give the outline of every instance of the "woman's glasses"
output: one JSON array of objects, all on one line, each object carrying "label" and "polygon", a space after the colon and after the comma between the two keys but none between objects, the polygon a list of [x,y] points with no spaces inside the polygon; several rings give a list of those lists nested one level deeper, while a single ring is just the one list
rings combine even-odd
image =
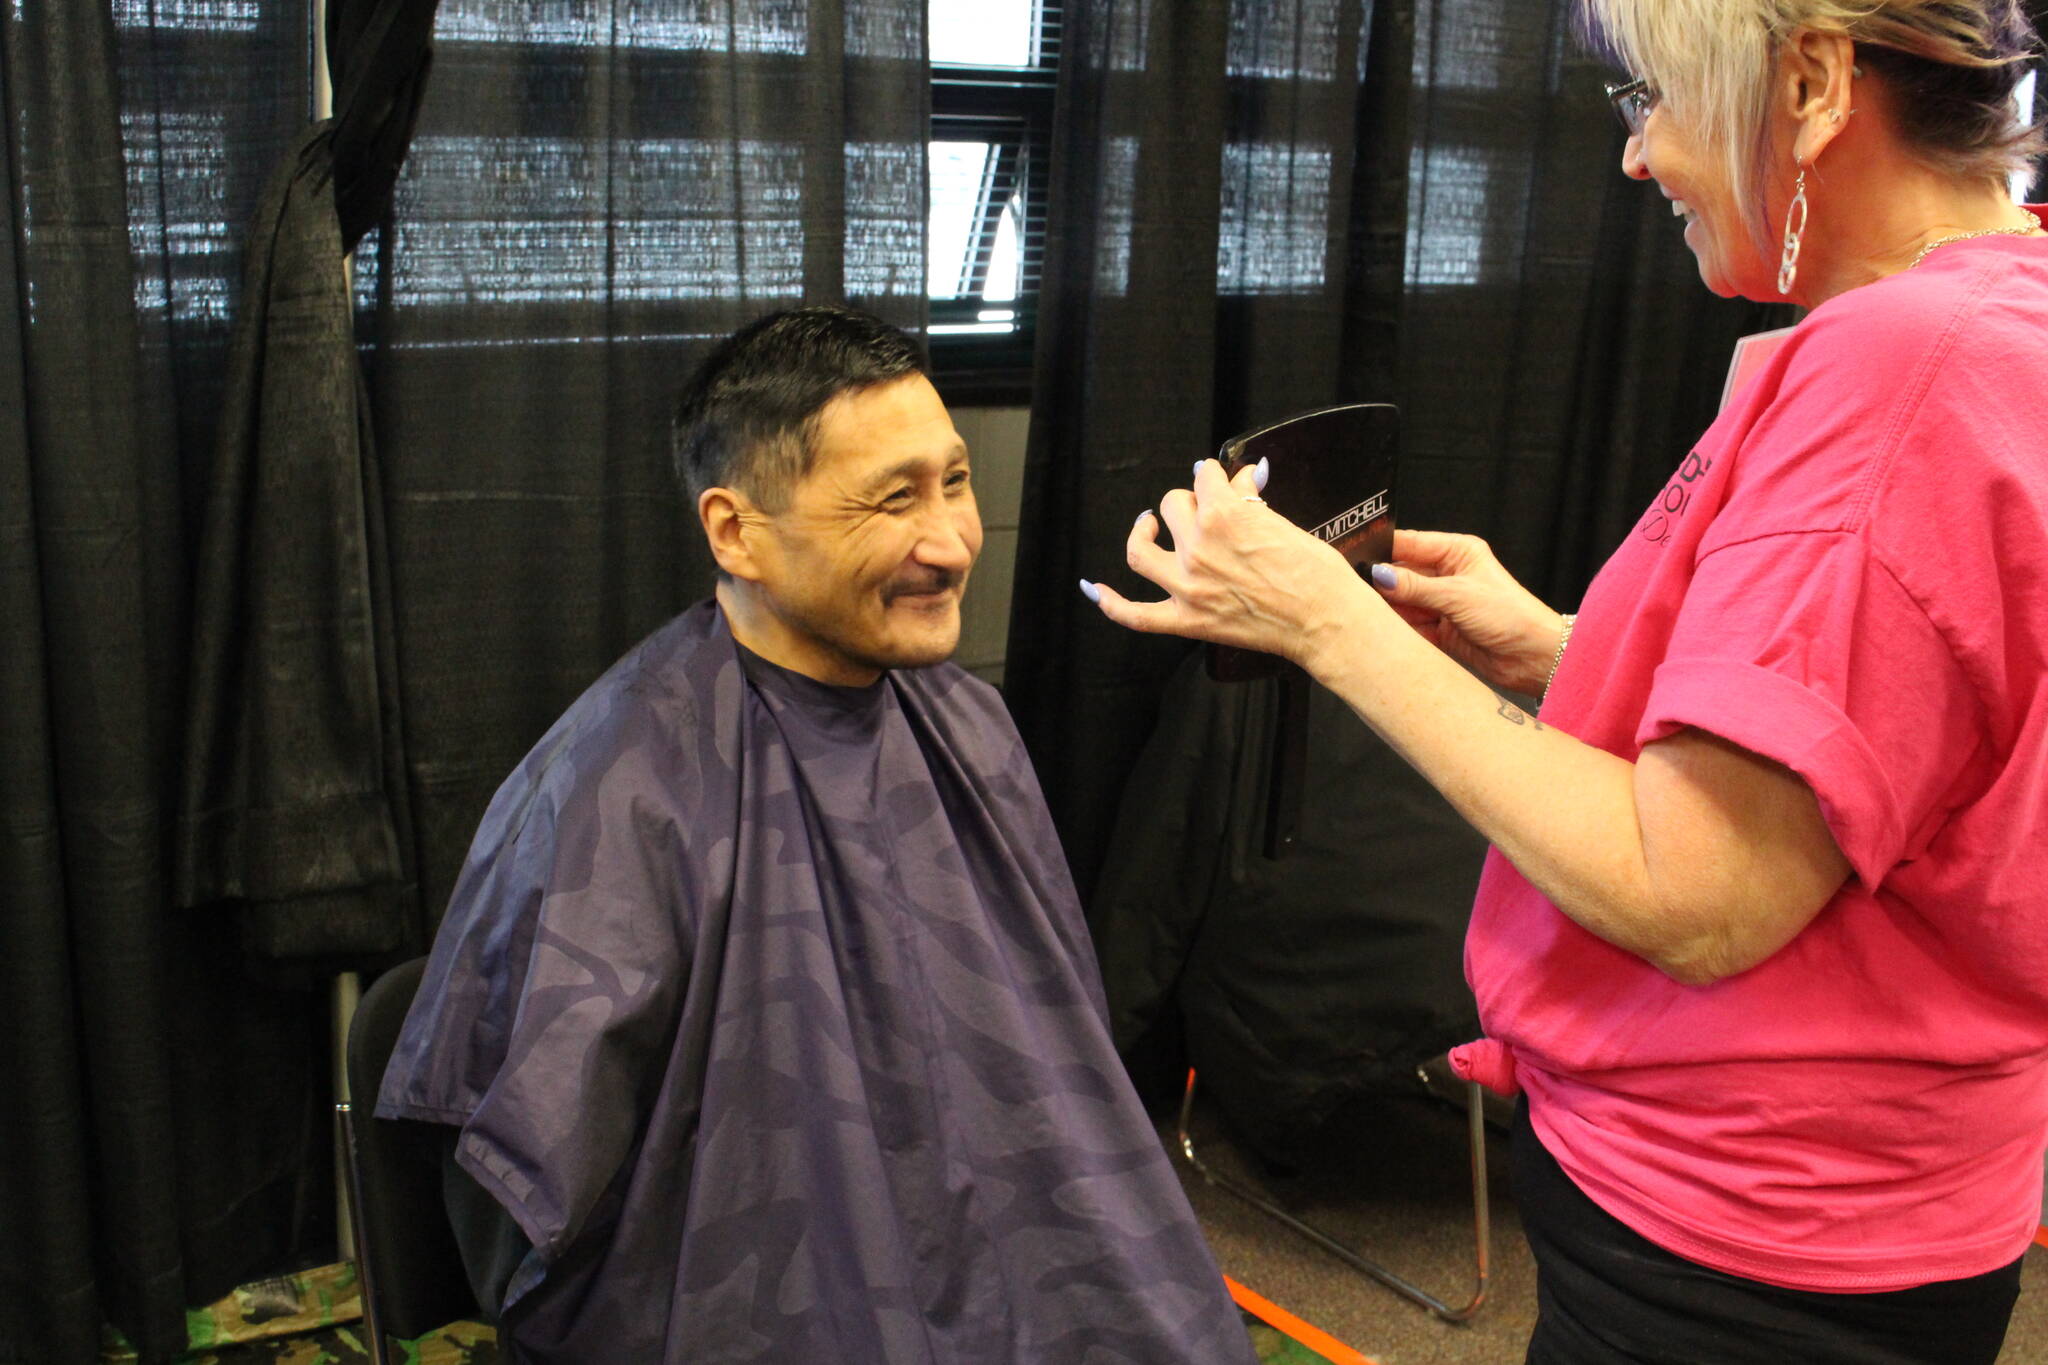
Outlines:
[{"label": "woman's glasses", "polygon": [[1609,99],[1619,118],[1631,137],[1640,137],[1649,114],[1659,101],[1660,94],[1646,79],[1636,78],[1621,84],[1608,83],[1605,88]]}]

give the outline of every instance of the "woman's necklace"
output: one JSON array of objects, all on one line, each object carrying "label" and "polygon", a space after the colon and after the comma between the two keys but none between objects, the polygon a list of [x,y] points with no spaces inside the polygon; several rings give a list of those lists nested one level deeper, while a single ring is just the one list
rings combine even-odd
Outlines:
[{"label": "woman's necklace", "polygon": [[2004,235],[2025,236],[2048,235],[2048,229],[2044,229],[2038,222],[2031,222],[2027,225],[1989,229],[1959,233],[1939,237],[1923,245],[1906,268],[1910,269],[1921,263],[1929,253],[1940,247],[1962,241],[1992,235]]}]

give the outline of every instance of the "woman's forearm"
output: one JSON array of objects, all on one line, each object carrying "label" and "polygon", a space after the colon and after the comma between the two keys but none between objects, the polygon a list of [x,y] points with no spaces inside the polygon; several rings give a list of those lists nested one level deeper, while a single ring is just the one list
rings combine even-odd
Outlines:
[{"label": "woman's forearm", "polygon": [[[1784,945],[1823,905],[1846,869],[1822,825],[1825,853],[1812,856],[1803,846],[1812,832],[1752,828],[1756,820],[1798,825],[1797,801],[1812,798],[1796,778],[1755,757],[1703,737],[1635,764],[1558,731],[1500,696],[1426,641],[1385,617],[1371,630],[1328,631],[1303,654],[1312,674],[1344,700],[1565,914],[1590,932],[1692,985],[1747,969]],[[1378,607],[1360,600],[1353,624]]]}]

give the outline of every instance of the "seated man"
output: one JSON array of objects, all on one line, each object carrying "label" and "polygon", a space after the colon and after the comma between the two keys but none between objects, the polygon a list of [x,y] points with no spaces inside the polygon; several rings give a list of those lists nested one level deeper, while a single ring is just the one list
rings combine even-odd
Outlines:
[{"label": "seated man", "polygon": [[[565,713],[499,791],[481,824],[381,1091],[377,1113],[456,1126],[451,1201],[471,1269],[512,1360],[587,1365],[761,1361],[805,1365],[1249,1363],[1253,1353],[1183,1194],[1112,1048],[1095,961],[1062,854],[1019,739],[996,693],[954,665],[961,594],[982,539],[966,452],[908,337],[860,313],[814,307],[761,320],[726,341],[692,380],[677,415],[676,456],[721,574],[715,593],[634,648]],[[459,1207],[482,1191],[517,1224],[495,1249]]]}]

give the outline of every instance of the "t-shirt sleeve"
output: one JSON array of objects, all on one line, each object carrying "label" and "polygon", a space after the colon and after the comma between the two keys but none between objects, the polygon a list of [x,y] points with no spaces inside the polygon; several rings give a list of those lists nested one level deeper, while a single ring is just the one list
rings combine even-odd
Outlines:
[{"label": "t-shirt sleeve", "polygon": [[1830,531],[1773,534],[1714,548],[1696,567],[1636,736],[1645,745],[1692,726],[1785,765],[1811,785],[1832,834],[1860,880],[1874,888],[1890,869],[1922,850],[1979,740],[1979,703],[1948,643],[1919,606],[1855,533]]}]

